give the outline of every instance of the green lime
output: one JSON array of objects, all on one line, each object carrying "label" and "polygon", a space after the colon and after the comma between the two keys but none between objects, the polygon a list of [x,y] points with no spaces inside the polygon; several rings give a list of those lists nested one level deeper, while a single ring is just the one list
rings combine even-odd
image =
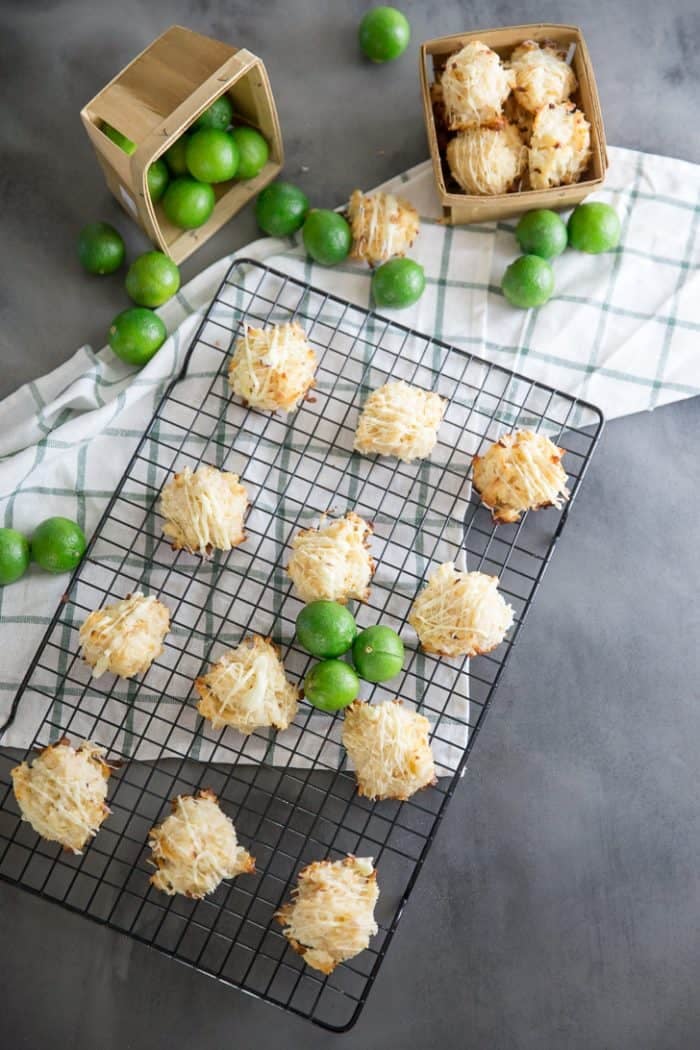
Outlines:
[{"label": "green lime", "polygon": [[162,203],[166,216],[175,226],[185,229],[192,229],[201,226],[211,217],[216,201],[214,191],[211,185],[186,176],[181,176],[170,183],[165,192]]},{"label": "green lime", "polygon": [[263,135],[253,127],[241,126],[232,130],[231,135],[239,150],[239,162],[236,176],[241,179],[250,179],[257,175],[267,163],[269,156],[269,146]]},{"label": "green lime", "polygon": [[233,138],[228,132],[212,128],[204,128],[197,131],[188,139],[186,147],[186,162],[189,173],[200,182],[209,183],[217,183],[229,180],[236,175],[239,161],[238,148]]},{"label": "green lime", "polygon": [[361,20],[359,31],[359,39],[360,47],[365,56],[374,62],[381,63],[396,59],[405,51],[410,39],[410,23],[403,13],[397,9],[389,6],[379,6],[368,11]]},{"label": "green lime", "polygon": [[158,315],[143,307],[133,307],[122,312],[113,321],[109,331],[109,346],[118,358],[132,365],[143,366],[154,356],[167,337],[167,331],[163,322]]},{"label": "green lime", "polygon": [[185,154],[186,154],[187,136],[182,134],[164,154],[164,158],[171,173],[175,176],[186,175],[188,172]]},{"label": "green lime", "polygon": [[512,305],[527,309],[541,306],[549,300],[554,290],[554,274],[550,263],[536,255],[522,255],[508,266],[504,274],[501,287],[505,297]]},{"label": "green lime", "polygon": [[111,225],[103,222],[96,222],[84,226],[78,236],[78,257],[84,269],[90,273],[100,275],[109,274],[117,270],[123,264],[125,256],[125,246],[122,238],[118,231]]},{"label": "green lime", "polygon": [[616,247],[621,236],[621,225],[618,215],[612,207],[602,202],[592,202],[578,205],[571,214],[568,223],[568,234],[569,244],[575,249],[594,254],[605,252]]},{"label": "green lime", "polygon": [[25,536],[17,530],[10,528],[0,528],[0,586],[5,586],[14,582],[22,577],[28,568],[30,561],[30,549],[29,544]]},{"label": "green lime", "polygon": [[318,600],[307,605],[303,608],[296,620],[296,631],[298,640],[301,646],[313,655],[323,659],[340,656],[350,648],[357,632],[354,618],[346,607],[336,602],[325,600]]},{"label": "green lime", "polygon": [[524,254],[535,255],[545,259],[551,259],[561,254],[567,246],[567,230],[565,224],[557,213],[547,209],[538,209],[523,215],[518,222],[515,231],[515,236]]},{"label": "green lime", "polygon": [[56,516],[46,519],[35,530],[31,539],[31,557],[46,571],[52,573],[62,573],[71,571],[79,564],[86,550],[86,541],[84,533],[78,524],[68,518]]},{"label": "green lime", "polygon": [[308,214],[303,225],[303,240],[306,251],[315,261],[325,266],[334,266],[348,257],[352,243],[352,233],[347,221],[341,214],[325,209],[313,209]]},{"label": "green lime", "polygon": [[376,625],[360,632],[353,643],[352,650],[352,659],[358,674],[365,680],[375,683],[382,682],[392,678],[399,674],[403,668],[404,654],[404,645],[398,634],[389,627]]},{"label": "green lime", "polygon": [[375,304],[381,307],[404,308],[413,305],[421,296],[425,288],[425,277],[423,267],[414,261],[406,258],[394,258],[378,267],[373,273],[371,287]]},{"label": "green lime", "polygon": [[125,286],[127,294],[137,305],[154,308],[163,304],[177,292],[180,286],[180,274],[178,266],[166,255],[160,251],[151,251],[143,254],[134,261],[127,272]]},{"label": "green lime", "polygon": [[291,236],[302,226],[309,208],[309,201],[305,194],[292,184],[285,182],[274,182],[261,191],[257,198],[255,208],[256,220],[261,230],[270,236],[279,237]]},{"label": "green lime", "polygon": [[307,674],[303,686],[305,698],[315,707],[326,712],[333,712],[346,707],[357,698],[359,690],[359,679],[354,670],[346,663],[338,659],[329,659],[314,665]]},{"label": "green lime", "polygon": [[193,128],[208,128],[220,130],[226,130],[231,122],[233,111],[232,103],[227,95],[221,95],[209,108],[204,111],[194,123]]},{"label": "green lime", "polygon": [[149,168],[147,174],[147,182],[149,194],[153,203],[157,203],[162,197],[169,181],[169,173],[167,165],[163,158],[158,158]]},{"label": "green lime", "polygon": [[108,123],[103,121],[100,128],[103,133],[121,149],[128,155],[132,155],[136,149],[136,144]]}]

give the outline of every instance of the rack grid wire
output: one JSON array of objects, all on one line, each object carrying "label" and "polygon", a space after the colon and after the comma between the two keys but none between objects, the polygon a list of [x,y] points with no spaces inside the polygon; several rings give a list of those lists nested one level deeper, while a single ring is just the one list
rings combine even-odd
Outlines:
[{"label": "rack grid wire", "polygon": [[[253,260],[234,261],[193,338],[180,373],[169,386],[138,445],[28,669],[13,705],[31,702],[40,714],[28,755],[63,736],[99,741],[119,764],[109,783],[110,816],[80,856],[40,839],[19,816],[9,777],[18,753],[0,750],[0,877],[128,935],[221,980],[336,1031],[347,1030],[358,1018],[448,802],[461,776],[493,694],[570,510],[602,428],[604,419],[594,406],[358,307]],[[379,565],[369,600],[356,611],[361,627],[381,620],[403,633],[408,659],[402,680],[365,689],[363,696],[376,701],[398,695],[428,716],[439,780],[404,803],[361,799],[339,743],[340,716],[322,715],[303,703],[292,727],[282,733],[259,731],[246,738],[229,728],[215,733],[197,714],[191,683],[209,663],[249,632],[269,635],[279,645],[288,675],[301,681],[312,660],[294,641],[294,623],[301,606],[284,571],[292,535],[324,514],[353,510],[374,523],[373,553]],[[348,854],[374,857],[380,890],[376,914],[379,930],[368,949],[326,977],[306,966],[288,945],[273,914],[287,900],[300,869],[309,861]],[[170,799],[210,787],[235,823],[240,842],[256,857],[256,872],[223,884],[205,900],[166,896],[150,886],[148,830],[169,812]],[[515,626],[497,651],[470,661],[442,661],[421,652],[406,617],[430,567],[445,559],[500,576],[500,589],[515,610]],[[504,432],[519,427],[542,430],[565,448],[572,500],[564,507],[525,515],[518,524],[496,526],[468,485],[470,458]],[[162,486],[175,469],[202,463],[235,471],[252,494],[244,545],[206,561],[170,549],[160,532],[157,504]],[[258,327],[295,319],[302,324],[319,358],[315,394],[286,420],[251,410],[232,399],[225,380],[232,345],[247,324]],[[78,653],[78,626],[91,610],[139,589],[158,596],[170,609],[172,626],[162,655],[142,678],[125,682],[109,674],[92,680]],[[449,404],[431,460],[409,464],[354,454],[351,439],[366,393],[390,379],[403,379],[446,396]]]}]

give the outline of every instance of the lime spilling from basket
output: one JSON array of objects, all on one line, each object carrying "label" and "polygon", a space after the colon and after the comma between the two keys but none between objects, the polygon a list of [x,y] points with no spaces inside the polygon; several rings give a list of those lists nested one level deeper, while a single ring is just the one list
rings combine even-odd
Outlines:
[{"label": "lime spilling from basket", "polygon": [[352,659],[358,674],[364,679],[373,683],[383,682],[396,676],[402,671],[404,659],[404,645],[398,634],[389,627],[377,625],[361,631],[352,644]]},{"label": "lime spilling from basket", "polygon": [[307,253],[317,262],[325,266],[333,266],[343,261],[349,254],[352,242],[352,234],[347,220],[341,214],[325,209],[312,209],[306,218],[303,229],[303,240]]},{"label": "lime spilling from basket", "polygon": [[388,6],[379,6],[367,12],[362,19],[359,28],[359,41],[362,52],[373,62],[382,63],[396,59],[405,51],[410,39],[410,24],[404,14],[396,8]]},{"label": "lime spilling from basket", "polygon": [[214,191],[211,185],[186,176],[181,176],[169,184],[164,195],[162,203],[167,218],[176,226],[183,229],[194,229],[202,225],[211,217],[216,201]]},{"label": "lime spilling from basket", "polygon": [[30,562],[30,549],[29,544],[25,536],[17,530],[10,528],[0,528],[0,586],[6,586],[20,579],[26,571]]},{"label": "lime spilling from basket", "polygon": [[618,245],[621,233],[621,225],[618,215],[612,207],[602,202],[591,202],[576,206],[568,221],[568,238],[570,246],[583,252],[596,254],[611,250]]},{"label": "lime spilling from basket", "polygon": [[359,691],[359,679],[354,670],[346,663],[338,659],[329,659],[314,665],[304,679],[304,696],[311,704],[321,710],[328,712],[334,712],[345,708],[357,698]]},{"label": "lime spilling from basket", "polygon": [[518,222],[514,233],[523,253],[538,256],[545,259],[551,259],[561,254],[567,246],[567,227],[558,214],[548,209],[537,209],[522,216]]},{"label": "lime spilling from basket", "polygon": [[62,573],[71,571],[79,564],[86,550],[86,541],[84,533],[77,523],[67,518],[58,516],[46,519],[35,530],[31,539],[31,556],[44,570],[53,573]]},{"label": "lime spilling from basket", "polygon": [[125,284],[127,293],[133,302],[141,306],[154,308],[163,304],[177,292],[180,286],[180,274],[178,266],[167,255],[159,251],[151,251],[143,254],[133,262],[127,273]]},{"label": "lime spilling from basket", "polygon": [[148,309],[140,307],[133,307],[122,312],[113,321],[109,331],[109,345],[115,355],[125,362],[139,367],[145,365],[160,348],[167,337],[166,327],[158,315]]},{"label": "lime spilling from basket", "polygon": [[233,111],[232,103],[227,95],[223,95],[204,111],[194,123],[193,128],[208,128],[220,130],[226,130],[231,122]]},{"label": "lime spilling from basket", "polygon": [[122,237],[114,227],[104,222],[97,222],[86,225],[80,232],[78,239],[78,257],[85,270],[92,274],[103,275],[113,273],[122,266],[125,256],[125,247]]},{"label": "lime spilling from basket", "polygon": [[271,236],[278,237],[287,237],[295,233],[303,224],[309,208],[309,201],[305,194],[295,186],[289,183],[280,181],[271,184],[261,191],[256,200],[255,212],[257,222],[261,230]]},{"label": "lime spilling from basket", "polygon": [[310,603],[303,608],[296,620],[296,631],[298,640],[301,646],[314,656],[324,659],[340,656],[350,648],[357,632],[356,624],[353,616],[346,607],[336,602],[325,600],[320,600]]},{"label": "lime spilling from basket", "polygon": [[164,153],[164,158],[171,173],[175,176],[186,175],[188,171],[186,161],[186,156],[187,136],[183,135],[173,143],[173,145]]},{"label": "lime spilling from basket", "polygon": [[189,173],[200,182],[209,183],[220,183],[233,178],[237,171],[239,159],[238,148],[233,138],[228,132],[214,128],[203,128],[195,132],[188,140],[186,146],[186,163]]},{"label": "lime spilling from basket", "polygon": [[373,273],[371,285],[373,299],[377,306],[392,308],[405,308],[414,304],[421,296],[425,288],[425,277],[423,267],[411,259],[395,258],[379,266]]},{"label": "lime spilling from basket", "polygon": [[169,174],[167,164],[163,158],[160,158],[150,165],[147,174],[147,182],[149,194],[153,203],[157,203],[162,197],[169,181]]},{"label": "lime spilling from basket", "polygon": [[239,155],[239,160],[237,172],[237,177],[244,180],[252,178],[258,174],[266,164],[269,157],[269,146],[263,135],[255,129],[247,126],[241,126],[232,130],[231,135],[238,149]]},{"label": "lime spilling from basket", "polygon": [[554,276],[552,268],[547,261],[535,255],[522,255],[506,268],[502,281],[502,290],[506,298],[512,305],[526,309],[539,307],[548,301],[554,290]]}]

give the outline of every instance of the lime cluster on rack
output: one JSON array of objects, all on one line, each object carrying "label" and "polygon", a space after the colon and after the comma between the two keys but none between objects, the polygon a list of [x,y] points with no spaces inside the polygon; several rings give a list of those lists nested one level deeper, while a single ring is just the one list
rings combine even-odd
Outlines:
[{"label": "lime cluster on rack", "polygon": [[24,576],[32,560],[47,572],[56,574],[72,571],[80,562],[86,550],[86,538],[80,526],[70,519],[63,517],[52,517],[40,522],[29,539],[21,532],[13,528],[0,528],[0,587],[12,584]]},{"label": "lime cluster on rack", "polygon": [[[320,661],[312,666],[304,680],[304,696],[314,707],[330,713],[343,709],[359,697],[360,679],[372,683],[380,683],[396,677],[404,667],[404,647],[400,637],[392,628],[380,624],[359,630],[354,617],[347,607],[337,602],[326,600],[318,600],[305,605],[296,620],[296,634],[299,645]],[[350,652],[353,665],[340,658]]]}]

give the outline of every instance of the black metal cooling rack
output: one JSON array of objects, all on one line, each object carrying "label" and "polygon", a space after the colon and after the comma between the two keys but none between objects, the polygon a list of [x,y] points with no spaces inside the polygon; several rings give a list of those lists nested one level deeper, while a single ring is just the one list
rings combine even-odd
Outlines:
[{"label": "black metal cooling rack", "polygon": [[[359,1015],[445,809],[453,793],[597,442],[603,421],[597,408],[374,314],[253,261],[237,261],[224,279],[187,352],[183,368],[155,412],[38,649],[15,700],[37,713],[33,750],[64,736],[97,740],[123,763],[109,782],[110,816],[81,857],[65,853],[20,822],[8,775],[18,755],[0,751],[0,877],[117,929],[187,964],[336,1031],[349,1028]],[[380,620],[403,632],[409,658],[403,680],[363,691],[367,699],[401,695],[428,716],[440,780],[405,803],[359,799],[339,743],[339,717],[322,716],[303,703],[294,725],[282,734],[214,732],[197,716],[191,682],[205,667],[249,631],[270,634],[279,643],[289,676],[302,678],[310,660],[294,643],[294,622],[300,606],[284,573],[290,536],[324,512],[341,513],[351,508],[374,523],[378,571],[369,602],[356,612],[362,627]],[[381,890],[376,916],[380,929],[367,950],[326,977],[307,967],[290,949],[273,917],[306,862],[347,853],[374,856]],[[148,831],[169,809],[169,799],[204,787],[213,788],[256,861],[257,873],[225,884],[203,902],[167,897],[149,886]],[[516,617],[510,636],[495,652],[470,662],[440,661],[421,653],[405,618],[431,563],[465,558],[469,568],[497,574]],[[516,427],[542,429],[565,448],[572,502],[497,528],[468,486],[470,457],[501,434]],[[170,549],[161,536],[155,503],[171,471],[204,462],[237,472],[253,497],[244,546],[206,562]],[[287,422],[232,402],[225,378],[231,346],[245,324],[264,325],[299,319],[320,357],[315,394]],[[93,681],[78,655],[77,629],[89,611],[137,589],[156,595],[171,609],[172,625],[163,654],[140,680],[125,683],[109,675]],[[351,453],[357,414],[368,392],[391,378],[402,378],[450,398],[439,442],[429,462],[404,464]]]}]

